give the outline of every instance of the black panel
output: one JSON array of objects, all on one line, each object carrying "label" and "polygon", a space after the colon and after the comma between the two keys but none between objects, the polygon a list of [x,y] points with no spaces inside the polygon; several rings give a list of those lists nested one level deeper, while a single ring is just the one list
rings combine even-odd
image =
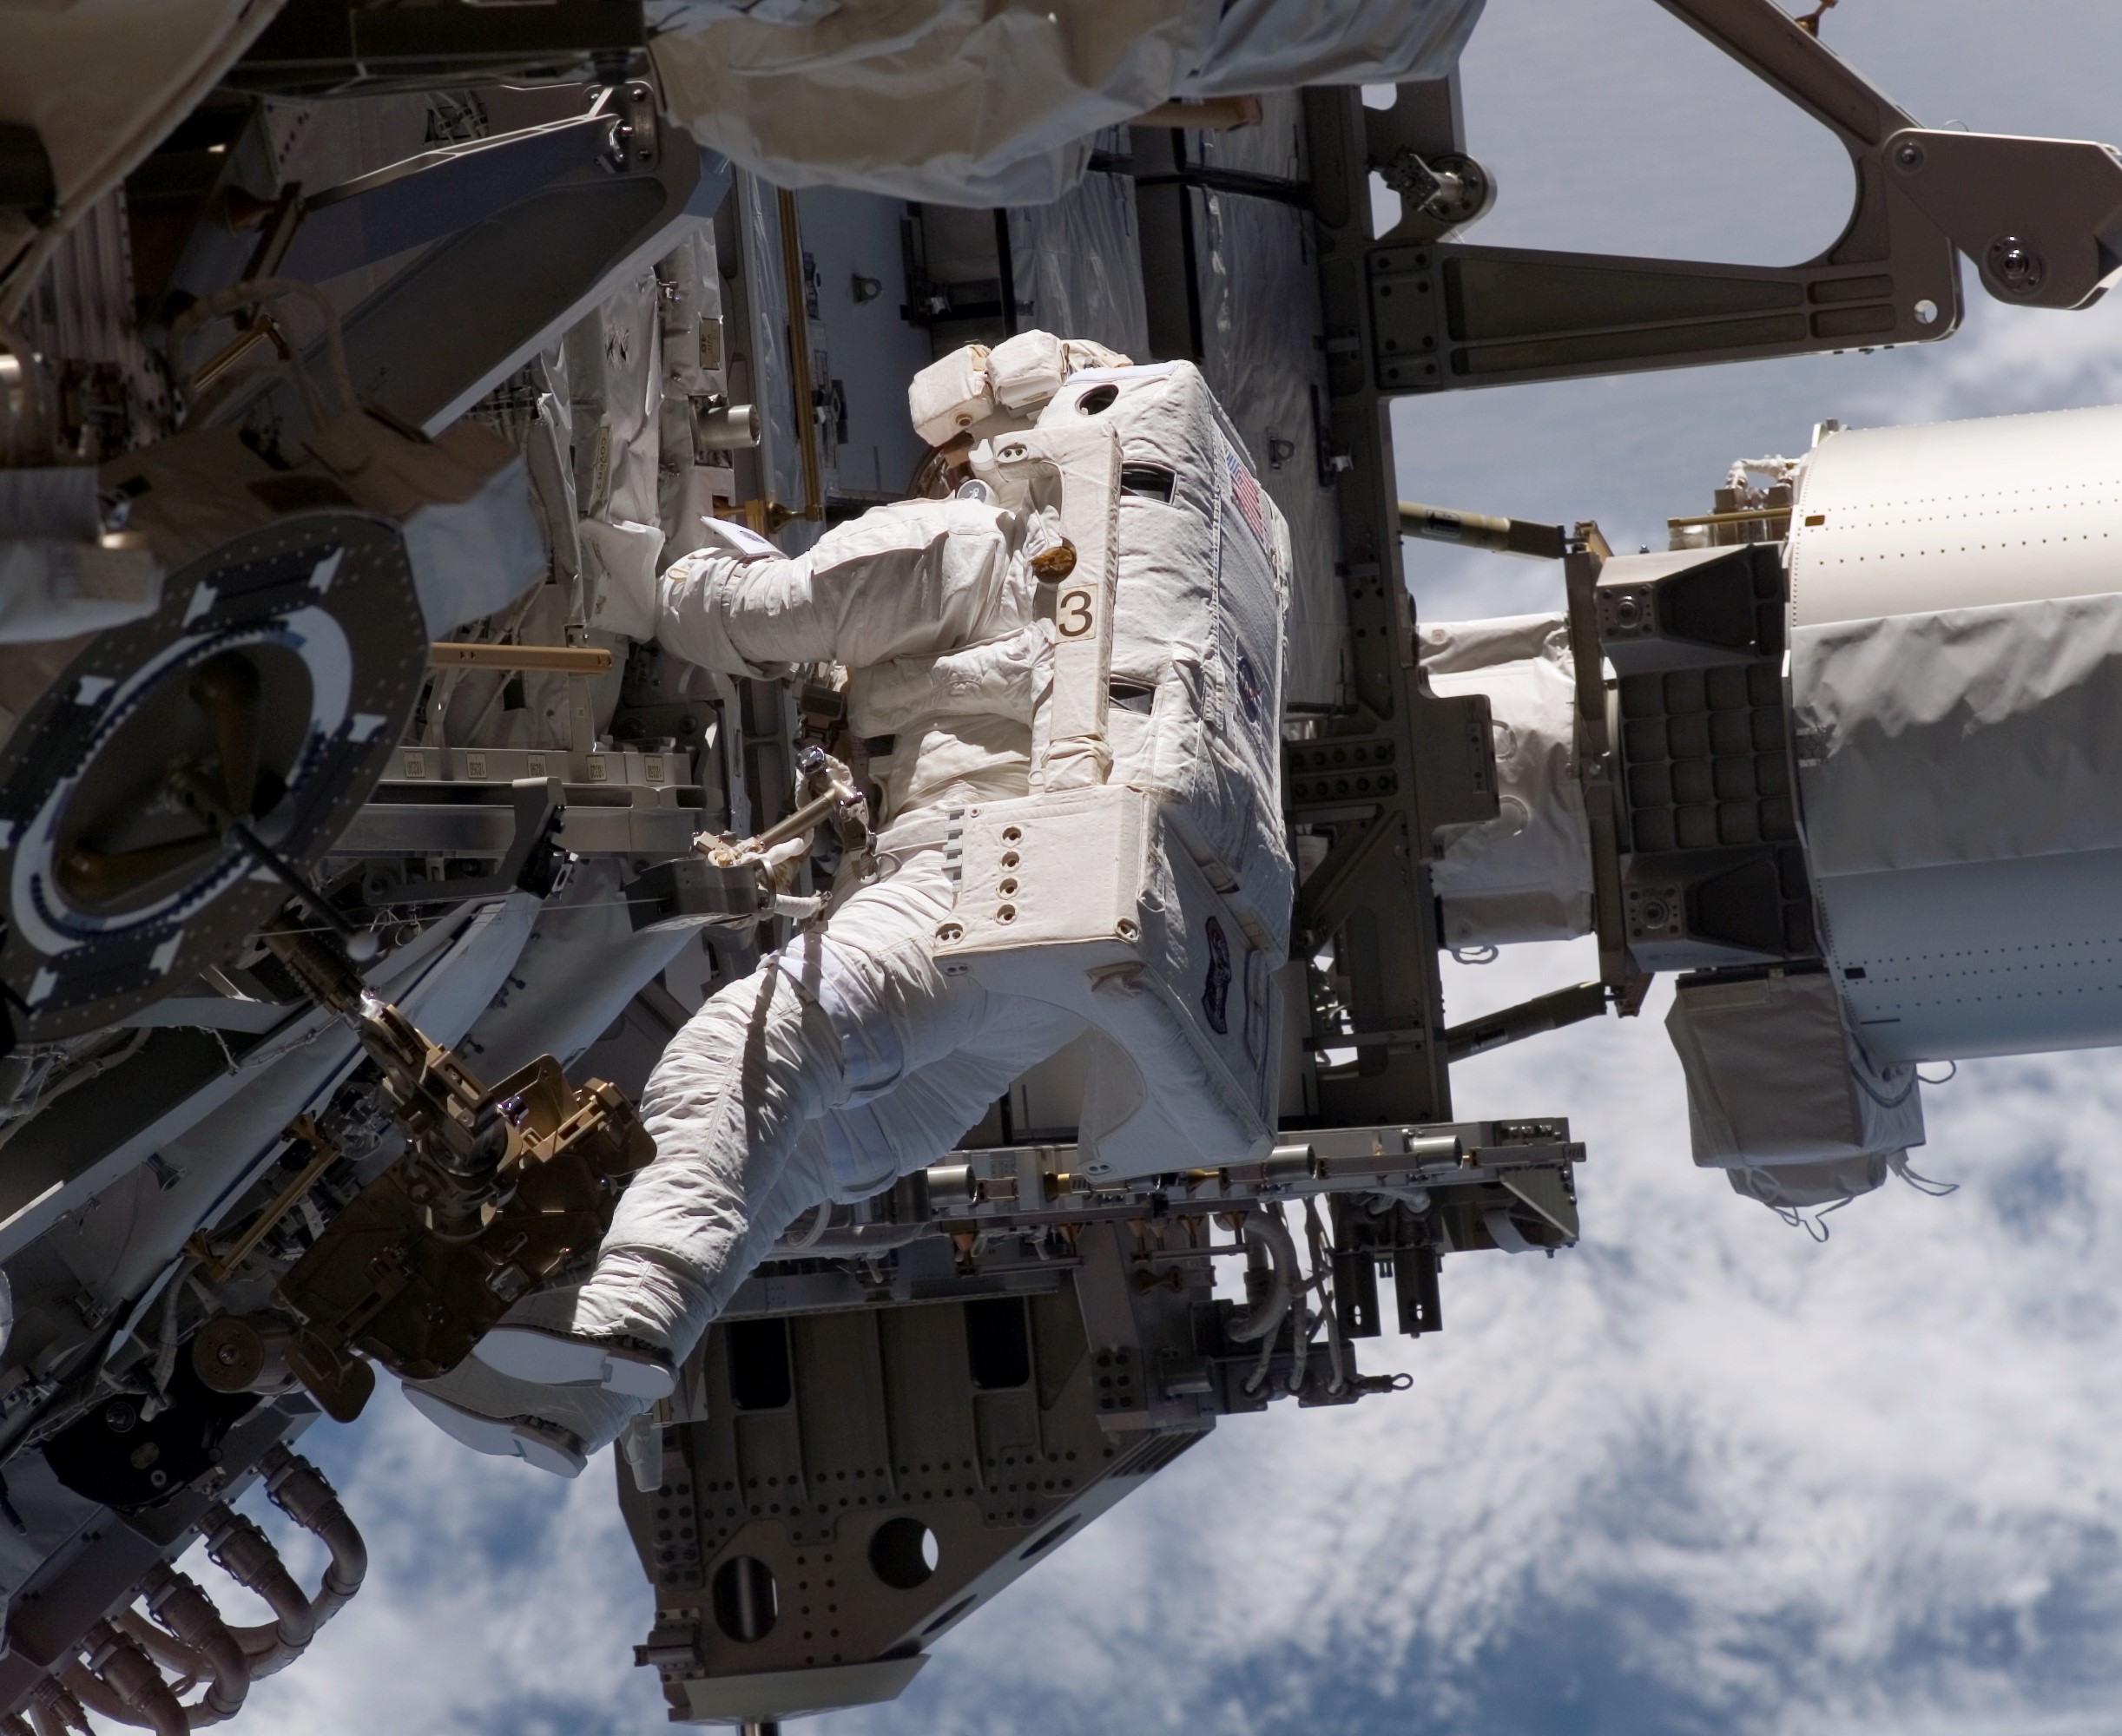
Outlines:
[{"label": "black panel", "polygon": [[793,1394],[793,1381],[786,1323],[779,1318],[732,1321],[728,1328],[729,1371],[733,1404],[741,1410],[778,1410],[788,1404]]}]

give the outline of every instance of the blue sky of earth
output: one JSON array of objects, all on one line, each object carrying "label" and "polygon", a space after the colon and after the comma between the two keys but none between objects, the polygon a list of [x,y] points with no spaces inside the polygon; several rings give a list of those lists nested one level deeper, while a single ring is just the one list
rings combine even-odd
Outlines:
[{"label": "blue sky of earth", "polygon": [[[952,1634],[900,1703],[820,1722],[820,1736],[1098,1736],[1169,1730],[1245,1736],[2107,1736],[2122,1690],[2122,1067],[2107,1053],[1972,1063],[1928,1097],[1924,1171],[1962,1184],[1943,1200],[1895,1185],[1838,1214],[1820,1246],[1690,1165],[1679,1073],[1662,1032],[1663,995],[1639,1021],[1583,1027],[1455,1069],[1461,1114],[1567,1112],[1588,1144],[1582,1246],[1552,1260],[1483,1254],[1447,1263],[1445,1334],[1386,1344],[1367,1360],[1414,1375],[1412,1391],[1338,1411],[1236,1419]],[[259,1687],[244,1722],[257,1735],[616,1736],[662,1725],[661,1695],[629,1659],[651,1609],[602,1467],[571,1485],[459,1451],[386,1395],[357,1428],[312,1435],[375,1548],[372,1586],[300,1665]],[[1841,227],[1850,185],[1841,148],[1646,0],[1493,0],[1465,62],[1470,141],[1503,189],[1481,240],[1767,262],[1809,256]],[[1963,332],[1941,347],[1462,395],[1400,407],[1395,423],[1404,495],[1553,520],[1598,517],[1617,546],[1661,545],[1667,515],[1702,510],[1732,457],[1802,450],[1822,416],[1859,426],[2106,403],[2122,394],[2122,297],[2077,316],[1997,308],[1969,274]],[[1846,0],[1826,17],[1826,40],[1927,123],[2097,138],[2122,135],[2122,9],[2089,0]],[[1416,547],[1408,566],[1422,614],[1441,619],[1559,607],[1555,569]],[[1581,947],[1524,948],[1447,983],[1454,1018],[1591,975]]]}]

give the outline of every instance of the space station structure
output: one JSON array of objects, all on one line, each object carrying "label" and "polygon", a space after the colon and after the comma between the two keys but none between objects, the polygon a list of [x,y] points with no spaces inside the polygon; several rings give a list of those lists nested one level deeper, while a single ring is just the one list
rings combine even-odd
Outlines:
[{"label": "space station structure", "polygon": [[[1669,552],[1600,556],[1588,537],[1568,543],[1569,615],[1426,627],[1423,654],[1437,686],[1484,690],[1495,714],[1504,816],[1447,844],[1436,873],[1447,941],[1462,947],[1594,932],[1605,872],[1613,928],[1640,970],[1680,973],[1668,1029],[1686,1073],[1696,1161],[1730,1172],[1734,1187],[1784,1209],[1827,1204],[1875,1188],[1923,1137],[1919,1063],[2115,1044],[2116,966],[2102,879],[2112,821],[2105,768],[2113,724],[2114,515],[2122,418],[2104,408],[1909,428],[1821,429],[1809,453],[1763,463],[1767,485],[1750,486],[1742,463],[1710,516],[1675,519]],[[1589,643],[1607,672],[1597,686],[1576,681]]]},{"label": "space station structure", "polygon": [[[1446,1260],[1570,1246],[1586,1155],[1558,1102],[1470,1120],[1453,1108],[1453,1063],[1588,1016],[1637,1011],[1664,971],[1698,1161],[1792,1215],[1876,1187],[1921,1139],[1918,1063],[2122,1040],[2122,969],[2100,891],[2112,853],[2122,414],[2102,410],[1924,429],[1824,430],[1806,455],[1736,474],[1662,553],[1614,554],[1594,524],[1504,520],[1403,502],[1391,430],[1437,391],[1943,339],[1960,320],[1961,257],[2013,306],[2084,306],[2112,276],[2122,164],[2106,146],[1926,129],[1768,0],[1659,0],[1843,143],[1857,190],[1846,232],[1818,258],[1782,268],[1485,247],[1467,238],[1497,191],[1473,150],[1455,69],[1473,3],[1194,6],[992,5],[891,49],[856,7],[191,0],[138,13],[14,9],[0,33],[0,1729],[201,1728],[305,1654],[370,1573],[356,1519],[295,1443],[403,1392],[507,1420],[508,1397],[471,1349],[513,1307],[579,1280],[654,1147],[636,1105],[671,1038],[861,879],[922,756],[836,661],[712,669],[657,641],[658,584],[710,549],[799,556],[877,509],[970,488],[1044,524],[1014,787],[924,811],[954,900],[926,946],[939,968],[1069,1009],[1084,1033],[1000,1088],[950,1141],[765,1227],[755,1266],[614,1456],[619,1499],[656,1609],[638,1653],[675,1721],[752,1727],[892,1697],[965,1620],[1232,1416],[1422,1396],[1374,1341],[1440,1330]],[[1552,561],[1561,609],[1510,621],[1418,621],[1402,567],[1410,535]],[[1444,952],[1590,933],[1599,976],[1494,1015],[1447,1020]],[[1012,30],[1038,36],[1006,126],[984,127],[966,69]],[[292,1575],[258,1496],[330,1557],[315,1589]],[[265,1597],[271,1622],[232,1621],[223,1578]],[[900,77],[873,114],[844,93]]]}]

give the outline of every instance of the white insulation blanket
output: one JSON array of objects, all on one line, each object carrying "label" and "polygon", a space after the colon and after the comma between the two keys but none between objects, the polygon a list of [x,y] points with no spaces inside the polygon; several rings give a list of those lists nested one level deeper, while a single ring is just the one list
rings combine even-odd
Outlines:
[{"label": "white insulation blanket", "polygon": [[1815,871],[1822,877],[2122,847],[2122,595],[2105,594],[1801,627],[1793,638],[1791,667],[1808,842]]},{"label": "white insulation blanket", "polygon": [[782,186],[840,185],[917,201],[975,206],[1044,204],[1069,190],[1086,169],[1091,133],[1129,122],[1171,99],[1252,93],[1313,83],[1387,82],[1448,73],[1481,10],[1482,0],[884,0],[884,3],[779,7],[741,13],[721,3],[662,7],[652,55],[670,110],[705,143]]},{"label": "white insulation blanket", "polygon": [[1496,819],[1457,831],[1432,869],[1433,884],[1443,905],[1445,941],[1458,947],[1572,937],[1591,932],[1594,924],[1592,858],[1583,791],[1577,774],[1574,666],[1565,619],[1558,615],[1424,624],[1420,630],[1420,656],[1432,690],[1443,697],[1479,693],[1490,700],[1499,800]]},{"label": "white insulation blanket", "polygon": [[1829,974],[1818,970],[1732,982],[1681,982],[1666,1023],[1686,1077],[1690,1136],[1696,1164],[1732,1171],[1735,1189],[1786,1209],[1844,1198],[1880,1186],[1889,1166],[1924,1139],[1920,1085],[1912,1065],[1880,1065],[1853,1036]]},{"label": "white insulation blanket", "polygon": [[1280,811],[1280,733],[1290,562],[1287,525],[1258,483],[1251,458],[1193,364],[1077,373],[1042,414],[1042,423],[1081,416],[1083,404],[1112,395],[1107,416],[1120,431],[1124,485],[1117,526],[1118,577],[1111,660],[1111,781],[1161,793],[1195,851],[1220,865],[1209,878],[1259,923],[1279,961],[1286,947],[1294,878]]}]

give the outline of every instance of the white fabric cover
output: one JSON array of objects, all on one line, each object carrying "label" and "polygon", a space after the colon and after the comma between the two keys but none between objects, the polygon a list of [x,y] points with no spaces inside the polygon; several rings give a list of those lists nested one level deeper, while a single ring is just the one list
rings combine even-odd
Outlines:
[{"label": "white fabric cover", "polygon": [[435,499],[415,509],[402,523],[407,555],[428,629],[438,637],[499,610],[545,575],[549,558],[530,508],[527,470],[521,458],[512,458],[505,467],[484,481],[466,499]]},{"label": "white fabric cover", "polygon": [[1173,97],[1257,91],[1302,83],[1394,81],[1448,72],[1480,10],[1482,0],[1249,0],[1228,9],[1209,0],[887,0],[788,23],[706,8],[687,30],[672,13],[650,49],[669,110],[704,143],[783,186],[841,185],[920,201],[979,207],[1044,204],[1080,180],[1089,160],[1089,134],[1131,121]]},{"label": "white fabric cover", "polygon": [[1534,615],[1421,625],[1419,651],[1431,688],[1442,697],[1481,693],[1490,700],[1500,808],[1496,819],[1457,831],[1432,869],[1433,887],[1442,902],[1446,944],[1459,946],[1574,937],[1594,927],[1592,856],[1583,795],[1576,768],[1574,667],[1565,620],[1561,615]]},{"label": "white fabric cover", "polygon": [[1732,1170],[1799,1168],[1783,1185],[1799,1192],[1806,1180],[1838,1184],[1837,1198],[1863,1188],[1839,1187],[1840,1181],[1877,1171],[1869,1186],[1883,1179],[1886,1163],[1924,1140],[1919,1081],[1909,1065],[1877,1067],[1850,1032],[1831,976],[1818,970],[1726,982],[1681,982],[1665,1024],[1687,1078],[1690,1140],[1697,1165]]},{"label": "white fabric cover", "polygon": [[1891,1172],[1906,1167],[1905,1159],[1890,1154],[1870,1154],[1826,1162],[1783,1164],[1725,1171],[1727,1180],[1734,1192],[1787,1214],[1809,1207],[1835,1206],[1879,1188]]},{"label": "white fabric cover", "polygon": [[650,639],[655,630],[658,559],[665,541],[661,527],[625,521],[613,523],[590,518],[577,524],[577,537],[582,562],[582,581],[590,627],[636,640]]},{"label": "white fabric cover", "polygon": [[2122,847],[2122,595],[2107,594],[1901,615],[1796,629],[1790,656],[1796,734],[1810,860],[1822,877]]},{"label": "white fabric cover", "polygon": [[337,417],[312,436],[308,450],[333,473],[360,506],[399,518],[427,629],[437,638],[505,606],[545,575],[549,559],[530,503],[529,476],[524,461],[501,437],[469,421],[458,422],[432,441],[412,441],[363,412]]},{"label": "white fabric cover", "polygon": [[165,139],[278,11],[278,0],[0,0],[0,120],[35,127],[53,164],[59,220],[41,232],[19,210],[0,209],[0,319],[10,318],[33,285],[36,266],[69,227]]},{"label": "white fabric cover", "polygon": [[[1311,214],[1282,202],[1203,188],[1189,194],[1196,248],[1204,376],[1262,470],[1259,479],[1285,515],[1294,550],[1286,678],[1290,702],[1341,707],[1353,697],[1353,667],[1345,583],[1338,571],[1341,529],[1334,485],[1321,480],[1314,408],[1330,396]],[[1204,167],[1302,182],[1309,177],[1302,93],[1267,93],[1260,125],[1201,134],[1190,148]],[[1129,217],[1134,213],[1131,183],[1124,182]],[[1086,176],[1084,190],[1115,177]]]},{"label": "white fabric cover", "polygon": [[[1124,175],[1093,172],[1050,205],[1018,207],[1007,212],[1017,303],[1048,328],[1082,334],[1130,357],[1146,357],[1150,352],[1134,182]],[[1124,129],[1114,128],[1098,135],[1098,147],[1124,156],[1130,145]]]},{"label": "white fabric cover", "polygon": [[1081,417],[1086,396],[1112,387],[1116,398],[1099,416],[1118,429],[1124,464],[1170,470],[1175,481],[1170,503],[1144,493],[1124,493],[1118,509],[1117,595],[1110,675],[1115,693],[1143,694],[1147,706],[1115,704],[1107,717],[1113,760],[1110,781],[1158,793],[1214,884],[1256,923],[1276,955],[1286,950],[1294,878],[1281,812],[1281,726],[1290,560],[1287,529],[1276,507],[1258,485],[1251,460],[1195,365],[1183,362],[1121,370],[1089,370],[1075,374],[1041,414],[1040,425]]}]

